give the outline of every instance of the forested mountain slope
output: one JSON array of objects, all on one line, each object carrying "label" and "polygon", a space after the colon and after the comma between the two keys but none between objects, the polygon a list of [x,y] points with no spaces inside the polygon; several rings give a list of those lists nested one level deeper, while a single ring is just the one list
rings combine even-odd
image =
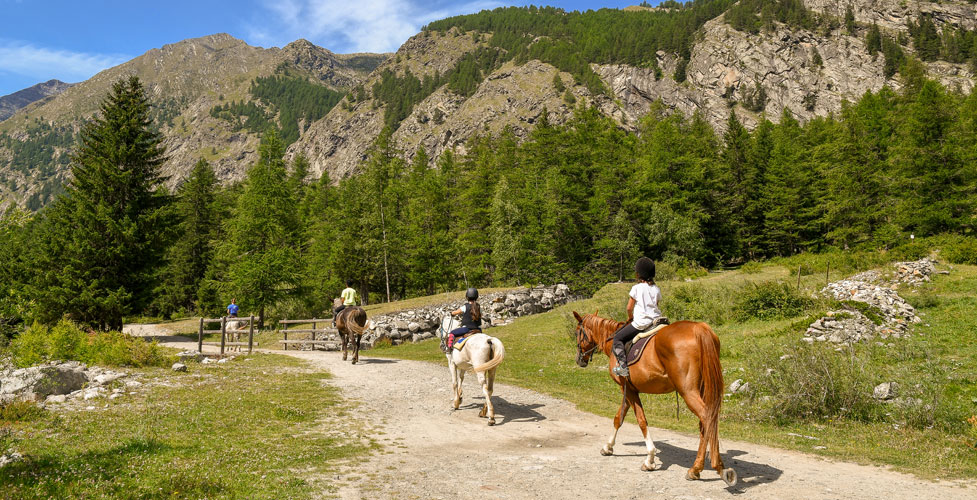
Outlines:
[{"label": "forested mountain slope", "polygon": [[447,151],[464,156],[472,137],[509,130],[519,141],[527,138],[546,109],[550,124],[564,124],[579,105],[593,106],[628,132],[639,132],[639,121],[659,99],[667,109],[699,114],[720,133],[732,112],[751,130],[765,117],[778,122],[785,109],[801,122],[841,112],[843,100],[856,101],[868,91],[903,88],[906,66],[927,74],[954,92],[970,93],[977,63],[977,8],[972,0],[933,1],[855,0],[849,4],[819,0],[696,0],[688,3],[664,2],[660,8],[604,9],[582,13],[550,8],[505,8],[435,21],[402,45],[395,55],[337,55],[301,39],[281,49],[257,49],[227,35],[215,35],[164,46],[83,82],[51,100],[29,106],[0,124],[0,202],[14,200],[34,210],[50,202],[65,181],[69,151],[81,126],[112,81],[125,74],[138,74],[151,93],[169,157],[164,169],[171,187],[177,185],[200,157],[210,161],[222,183],[241,179],[247,167],[255,161],[258,135],[269,127],[278,127],[292,157],[307,156],[312,178],[328,174],[333,181],[360,171],[369,149],[385,129],[408,161],[423,147],[432,164]]},{"label": "forested mountain slope", "polygon": [[449,149],[464,154],[466,141],[476,134],[497,133],[509,126],[517,137],[525,138],[546,108],[551,123],[564,123],[578,103],[593,105],[631,132],[656,99],[688,115],[698,111],[720,132],[733,111],[747,127],[754,128],[764,114],[776,122],[785,108],[802,121],[840,111],[843,100],[853,101],[884,86],[901,89],[899,69],[911,57],[921,58],[928,74],[949,88],[968,93],[973,88],[977,54],[974,29],[977,12],[973,2],[900,2],[884,0],[858,0],[840,7],[837,2],[788,0],[700,0],[681,6],[667,1],[662,9],[630,9],[569,14],[559,9],[509,8],[437,21],[406,42],[354,95],[317,123],[289,151],[309,157],[314,173],[343,177],[355,171],[374,139],[388,126],[396,143],[410,156],[422,145],[432,159]]},{"label": "forested mountain slope", "polygon": [[[171,186],[181,181],[200,157],[208,158],[224,181],[243,178],[245,166],[256,160],[258,136],[268,124],[282,121],[283,135],[298,136],[298,127],[324,115],[346,90],[362,81],[386,56],[374,54],[338,55],[301,39],[282,48],[265,49],[251,46],[226,34],[216,34],[163,46],[123,64],[106,70],[51,99],[28,106],[0,124],[0,202],[9,197],[35,209],[47,203],[59,192],[67,174],[68,154],[82,125],[94,112],[113,82],[126,75],[136,75],[145,83],[154,105],[156,124],[163,133],[168,157],[164,170]],[[215,107],[234,106],[239,113],[215,113]]]}]

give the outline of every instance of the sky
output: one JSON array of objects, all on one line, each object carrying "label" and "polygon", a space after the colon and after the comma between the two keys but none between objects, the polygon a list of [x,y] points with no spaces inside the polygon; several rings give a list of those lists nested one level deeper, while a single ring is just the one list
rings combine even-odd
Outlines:
[{"label": "sky", "polygon": [[[98,72],[138,56],[153,48],[185,39],[224,32],[256,46],[278,48],[301,37],[337,53],[364,52],[392,52],[429,22],[451,16],[509,5],[529,5],[522,2],[491,0],[204,0],[171,0],[159,2],[101,0],[0,0],[0,96],[52,79],[73,83],[86,80]],[[633,0],[554,0],[544,4],[571,10],[621,8],[639,3]]]}]

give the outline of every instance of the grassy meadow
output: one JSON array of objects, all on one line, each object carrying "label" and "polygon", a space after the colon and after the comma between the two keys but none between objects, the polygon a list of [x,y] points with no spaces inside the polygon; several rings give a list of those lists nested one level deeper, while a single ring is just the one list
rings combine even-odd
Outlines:
[{"label": "grassy meadow", "polygon": [[[698,279],[662,281],[664,312],[672,319],[704,320],[711,324],[722,341],[721,356],[727,385],[738,378],[752,384],[751,393],[726,396],[722,414],[721,437],[797,450],[840,460],[887,465],[928,478],[971,478],[977,476],[977,450],[973,446],[973,425],[966,420],[977,412],[977,345],[972,341],[977,322],[977,266],[939,266],[952,271],[915,291],[903,285],[899,293],[917,308],[923,320],[911,337],[852,346],[807,345],[799,340],[809,323],[828,310],[840,308],[841,304],[815,297],[814,292],[825,284],[825,279],[835,280],[891,260],[893,256],[877,256],[866,259],[832,259],[823,255],[797,257],[762,265],[751,264],[740,270],[712,273]],[[597,354],[587,368],[576,367],[572,310],[623,319],[629,283],[607,285],[588,300],[577,302],[488,331],[505,342],[508,357],[499,370],[498,380],[569,400],[585,411],[612,417],[620,402],[620,392],[607,373],[607,357]],[[643,395],[645,409],[654,426],[694,433],[698,422],[682,402],[677,419],[674,395]],[[435,340],[373,350],[372,355],[445,363]],[[882,404],[870,398],[874,385],[896,380],[909,404]],[[800,291],[794,291],[800,266]]]},{"label": "grassy meadow", "polygon": [[299,360],[275,354],[235,358],[231,363],[206,365],[191,363],[187,374],[158,368],[136,370],[145,384],[136,393],[112,401],[105,398],[76,403],[75,410],[46,411],[34,406],[10,405],[0,415],[0,454],[12,449],[24,455],[24,459],[5,466],[0,477],[0,498],[311,498],[337,489],[329,480],[340,466],[368,454],[378,446],[358,421],[355,428],[344,419],[354,410],[341,401],[338,389],[323,384],[329,374],[310,371]]}]

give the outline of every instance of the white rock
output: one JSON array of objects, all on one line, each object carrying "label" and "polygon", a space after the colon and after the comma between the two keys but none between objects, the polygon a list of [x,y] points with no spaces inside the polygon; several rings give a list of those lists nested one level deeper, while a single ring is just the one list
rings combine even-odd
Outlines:
[{"label": "white rock", "polygon": [[890,400],[896,397],[898,393],[899,384],[895,382],[886,382],[876,386],[873,391],[873,398],[880,400]]},{"label": "white rock", "polygon": [[179,363],[175,363],[171,366],[173,371],[181,372],[185,372],[187,371],[187,367],[185,364],[181,363],[177,362]]}]

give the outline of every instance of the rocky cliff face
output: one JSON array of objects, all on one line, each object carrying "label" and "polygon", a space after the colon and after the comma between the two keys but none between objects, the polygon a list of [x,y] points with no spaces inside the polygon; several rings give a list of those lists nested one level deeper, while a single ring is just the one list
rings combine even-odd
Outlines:
[{"label": "rocky cliff face", "polygon": [[[891,0],[860,0],[852,3],[859,27],[855,36],[848,35],[843,26],[829,31],[796,29],[784,25],[755,35],[732,29],[721,16],[705,24],[687,66],[687,81],[679,83],[672,78],[678,61],[674,55],[658,52],[658,62],[665,75],[656,81],[653,70],[622,65],[592,65],[611,90],[611,96],[593,96],[582,86],[573,86],[571,76],[563,73],[563,80],[580,103],[593,104],[631,131],[656,100],[688,115],[698,111],[721,132],[732,111],[751,129],[765,116],[777,122],[785,108],[802,121],[839,111],[844,100],[854,101],[866,92],[889,86],[899,90],[900,80],[884,78],[884,57],[867,53],[864,34],[873,22],[892,36],[908,31],[907,21],[928,12],[937,24],[972,29],[977,25],[977,6],[966,2],[910,2]],[[443,88],[418,103],[392,136],[409,158],[422,146],[433,159],[448,149],[464,154],[464,142],[475,134],[499,131],[508,126],[519,137],[526,136],[545,107],[552,122],[561,124],[573,111],[551,84],[557,69],[537,60],[518,66],[509,63],[488,76],[472,96],[464,98]],[[328,173],[335,179],[352,174],[383,127],[383,108],[367,100],[350,111],[337,108],[290,149],[291,154],[303,153],[310,158],[315,174]],[[409,66],[417,76],[447,70],[466,52],[476,48],[472,34],[451,32],[444,36],[420,34],[408,41],[385,67],[400,71]],[[974,89],[974,76],[966,66],[937,61],[925,64],[930,75],[949,87],[968,93]],[[821,0],[806,0],[805,4],[817,15],[842,19],[848,4]],[[745,104],[759,84],[769,97],[760,110],[750,110]],[[903,49],[912,54],[911,46]]]},{"label": "rocky cliff face", "polygon": [[6,120],[20,109],[25,107],[37,101],[60,94],[71,86],[72,84],[53,79],[46,82],[0,97],[0,121]]},{"label": "rocky cliff face", "polygon": [[[258,136],[246,130],[234,130],[228,122],[211,117],[210,109],[223,102],[249,100],[249,85],[255,77],[270,76],[283,64],[325,86],[338,90],[345,90],[362,82],[387,56],[374,54],[356,54],[338,55],[304,40],[295,41],[283,48],[265,49],[251,46],[227,34],[217,34],[162,46],[121,65],[103,71],[86,81],[73,86],[54,98],[28,106],[0,124],[0,132],[22,141],[29,139],[31,129],[41,123],[67,127],[77,132],[81,122],[93,115],[115,81],[127,75],[138,75],[153,99],[169,159],[164,166],[164,174],[170,177],[170,188],[181,182],[199,158],[205,158],[212,163],[219,178],[225,182],[243,178],[247,166],[256,161]],[[22,171],[13,171],[9,166],[14,154],[0,143],[0,201],[7,197],[23,200],[40,187],[40,179]],[[54,180],[64,182],[67,170],[61,166]],[[59,149],[55,155],[66,154],[68,149]]]}]

